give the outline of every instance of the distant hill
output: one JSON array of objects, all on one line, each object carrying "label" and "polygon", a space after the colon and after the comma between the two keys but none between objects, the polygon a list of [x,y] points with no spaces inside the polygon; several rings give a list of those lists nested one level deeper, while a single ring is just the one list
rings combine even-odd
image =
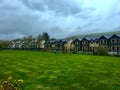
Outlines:
[{"label": "distant hill", "polygon": [[72,36],[65,39],[72,39],[79,38],[90,37],[94,37],[98,36],[98,37],[103,35],[107,35],[120,34],[120,31],[112,31],[114,32],[110,32],[98,33],[86,34],[85,34]]},{"label": "distant hill", "polygon": [[3,40],[0,40],[0,44],[2,41]]}]

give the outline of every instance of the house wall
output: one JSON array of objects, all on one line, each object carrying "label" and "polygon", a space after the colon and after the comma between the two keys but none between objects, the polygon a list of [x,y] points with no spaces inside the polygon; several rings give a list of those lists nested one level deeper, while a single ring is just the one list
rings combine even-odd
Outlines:
[{"label": "house wall", "polygon": [[101,38],[100,40],[99,38],[99,46],[101,46],[106,49],[110,50],[109,41],[109,40],[105,38]]},{"label": "house wall", "polygon": [[82,51],[89,51],[89,41],[85,39],[83,39],[82,42]]},{"label": "house wall", "polygon": [[115,36],[111,38],[110,39],[110,45],[109,43],[110,47],[110,51],[114,52],[118,52],[119,51],[120,53],[120,38]]},{"label": "house wall", "polygon": [[76,50],[77,51],[81,51],[82,49],[81,41],[78,39],[77,39],[73,41],[75,51]]},{"label": "house wall", "polygon": [[40,44],[40,48],[44,48],[45,47],[44,42],[45,44],[45,40],[42,40]]},{"label": "house wall", "polygon": [[67,46],[67,50],[71,50],[72,48],[72,44],[73,40],[69,40],[65,45],[66,48]]},{"label": "house wall", "polygon": [[94,51],[99,45],[100,44],[95,41],[93,41],[89,43],[89,49],[90,51]]}]

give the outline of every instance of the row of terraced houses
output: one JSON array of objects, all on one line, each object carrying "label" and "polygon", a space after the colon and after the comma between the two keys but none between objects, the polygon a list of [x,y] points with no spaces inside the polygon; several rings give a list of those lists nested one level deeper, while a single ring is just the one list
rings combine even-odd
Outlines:
[{"label": "row of terraced houses", "polygon": [[86,37],[82,38],[70,39],[64,39],[54,40],[50,40],[45,42],[45,40],[43,40],[39,42],[35,41],[37,40],[30,41],[32,42],[27,43],[27,41],[21,41],[11,42],[11,45],[10,43],[9,48],[28,48],[30,45],[30,48],[41,48],[47,51],[51,51],[53,50],[60,51],[64,51],[64,50],[68,51],[87,52],[91,51],[91,52],[93,51],[100,46],[101,46],[106,49],[110,52],[120,52],[120,34],[113,34],[115,35],[111,35],[96,37]]},{"label": "row of terraced houses", "polygon": [[66,50],[64,49],[69,50],[82,51],[86,52],[90,51],[94,51],[97,47],[101,46],[106,49],[110,52],[120,52],[120,34],[116,34],[112,35],[105,36],[95,37],[85,37],[81,39],[82,38],[78,38],[69,40],[65,39],[61,40],[52,40],[45,42],[44,46],[45,45],[44,49],[45,48],[47,50]]}]

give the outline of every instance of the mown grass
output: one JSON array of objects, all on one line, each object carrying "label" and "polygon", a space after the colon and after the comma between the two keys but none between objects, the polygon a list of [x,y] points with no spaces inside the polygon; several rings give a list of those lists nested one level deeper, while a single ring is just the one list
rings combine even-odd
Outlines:
[{"label": "mown grass", "polygon": [[57,54],[47,52],[43,52],[23,51],[0,51],[0,80],[5,80],[8,76],[12,76],[16,79],[23,79],[24,81],[20,88],[23,90],[120,90],[120,57],[102,56],[89,55],[77,54],[67,54],[65,55],[61,53]]}]

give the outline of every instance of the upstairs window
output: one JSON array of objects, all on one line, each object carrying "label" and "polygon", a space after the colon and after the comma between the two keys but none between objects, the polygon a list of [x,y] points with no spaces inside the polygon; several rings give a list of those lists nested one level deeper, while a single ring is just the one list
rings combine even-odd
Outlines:
[{"label": "upstairs window", "polygon": [[76,41],[76,45],[80,44],[78,43],[80,42]]},{"label": "upstairs window", "polygon": [[114,43],[115,41],[113,38],[111,42]]},{"label": "upstairs window", "polygon": [[85,41],[83,41],[82,44],[85,44]]},{"label": "upstairs window", "polygon": [[119,39],[116,39],[117,44],[119,41]]},{"label": "upstairs window", "polygon": [[104,40],[104,43],[107,43],[107,40]]},{"label": "upstairs window", "polygon": [[90,43],[93,44],[93,42]]}]

